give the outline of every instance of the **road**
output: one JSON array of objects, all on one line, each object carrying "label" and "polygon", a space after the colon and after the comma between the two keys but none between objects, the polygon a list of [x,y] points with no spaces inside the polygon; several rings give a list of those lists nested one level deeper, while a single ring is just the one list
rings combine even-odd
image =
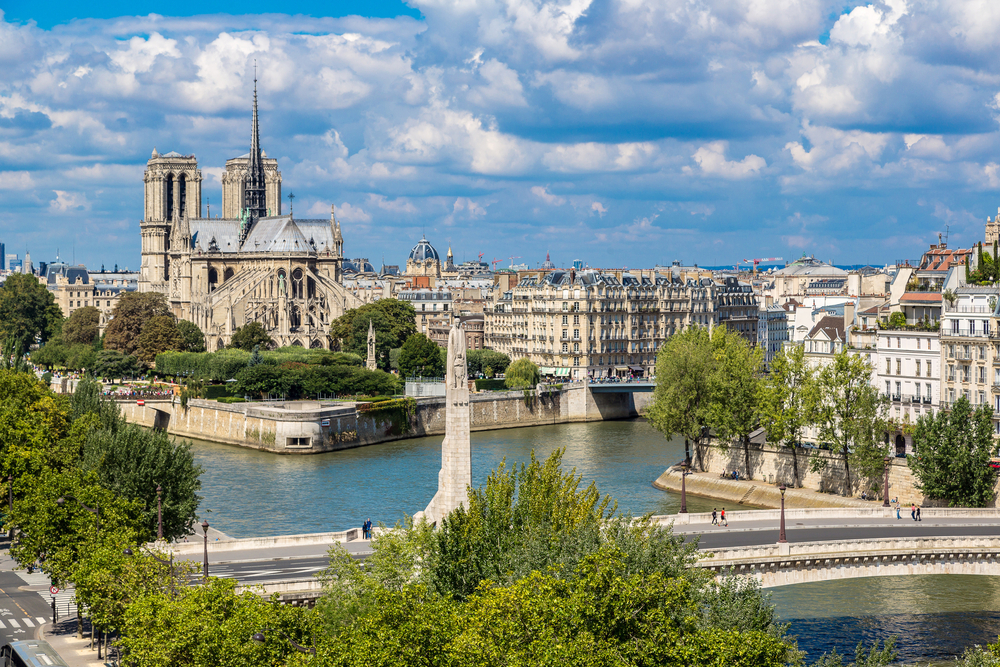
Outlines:
[{"label": "road", "polygon": [[0,645],[10,642],[34,638],[36,627],[51,620],[51,607],[37,591],[27,590],[27,584],[17,573],[3,570],[0,574]]},{"label": "road", "polygon": [[[1000,536],[1000,520],[954,519],[913,522],[908,515],[901,519],[834,519],[787,523],[786,530],[788,542],[801,542],[876,539],[890,537],[935,537]],[[310,578],[326,567],[328,560],[323,546],[307,547],[284,547],[275,553],[262,551],[246,551],[211,555],[210,572],[211,576],[230,577],[246,584]],[[712,549],[771,544],[777,541],[778,521],[752,521],[724,528],[707,525],[678,526],[675,531],[687,539],[698,538],[701,549]],[[355,558],[364,558],[372,552],[366,541],[356,541],[345,544]]]}]

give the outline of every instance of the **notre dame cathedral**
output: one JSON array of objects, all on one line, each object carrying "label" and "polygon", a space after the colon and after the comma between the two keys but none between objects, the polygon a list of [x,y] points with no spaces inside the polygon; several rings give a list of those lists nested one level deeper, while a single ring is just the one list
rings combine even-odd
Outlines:
[{"label": "notre dame cathedral", "polygon": [[256,84],[255,80],[250,153],[227,161],[223,181],[222,217],[202,217],[202,177],[195,155],[160,154],[154,149],[145,172],[145,216],[140,225],[142,254],[139,290],[164,293],[176,317],[196,323],[205,334],[210,352],[226,346],[236,328],[253,321],[263,324],[277,346],[296,345],[312,348],[327,348],[330,322],[355,304],[356,298],[345,290],[342,283],[343,237],[331,206],[330,220],[298,219],[281,213],[281,178],[276,159],[271,159],[260,149]]}]

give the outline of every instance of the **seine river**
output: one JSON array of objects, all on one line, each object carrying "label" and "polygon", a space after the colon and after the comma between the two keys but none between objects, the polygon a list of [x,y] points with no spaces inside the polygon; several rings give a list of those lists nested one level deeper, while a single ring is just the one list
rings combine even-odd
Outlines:
[{"label": "seine river", "polygon": [[[335,531],[358,526],[367,518],[390,525],[424,508],[436,490],[441,436],[408,440],[312,456],[284,456],[200,441],[193,443],[197,461],[204,467],[201,510],[213,526],[234,537]],[[902,660],[909,661],[947,660],[971,644],[995,642],[1000,632],[1000,577],[942,576],[938,575],[860,579],[807,584],[771,589],[779,616],[788,623],[812,662],[831,647],[853,659],[855,643],[898,634]],[[532,450],[542,459],[558,448],[565,448],[564,466],[574,467],[585,485],[593,480],[600,491],[618,500],[620,510],[636,513],[672,514],[679,510],[679,496],[653,488],[652,483],[669,465],[683,459],[683,440],[668,441],[641,420],[633,420],[512,429],[472,434],[472,482],[479,486],[505,456],[509,463],[527,461]],[[718,502],[689,496],[688,505],[691,512],[710,511]]]}]

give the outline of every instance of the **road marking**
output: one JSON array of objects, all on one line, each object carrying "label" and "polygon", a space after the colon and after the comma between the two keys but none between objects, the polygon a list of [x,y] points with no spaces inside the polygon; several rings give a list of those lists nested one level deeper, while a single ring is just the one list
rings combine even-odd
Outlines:
[{"label": "road marking", "polygon": [[34,627],[34,624],[30,619],[26,618],[22,620],[27,627]]},{"label": "road marking", "polygon": [[0,628],[5,629],[6,629],[6,625],[2,622],[4,621],[0,621]]},{"label": "road marking", "polygon": [[42,625],[46,623],[47,621],[48,620],[42,617],[36,617],[36,619],[39,625]]},{"label": "road marking", "polygon": [[19,628],[20,626],[16,620],[12,618],[7,620],[13,628]]}]

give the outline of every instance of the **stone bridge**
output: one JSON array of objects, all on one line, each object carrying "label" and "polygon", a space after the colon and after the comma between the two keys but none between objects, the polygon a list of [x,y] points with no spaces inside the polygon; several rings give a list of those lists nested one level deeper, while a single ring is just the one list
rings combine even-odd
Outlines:
[{"label": "stone bridge", "polygon": [[896,538],[784,544],[723,549],[707,552],[697,566],[721,574],[730,573],[755,577],[765,588],[818,581],[883,576],[934,574],[1000,575],[1000,537],[928,538]]}]

